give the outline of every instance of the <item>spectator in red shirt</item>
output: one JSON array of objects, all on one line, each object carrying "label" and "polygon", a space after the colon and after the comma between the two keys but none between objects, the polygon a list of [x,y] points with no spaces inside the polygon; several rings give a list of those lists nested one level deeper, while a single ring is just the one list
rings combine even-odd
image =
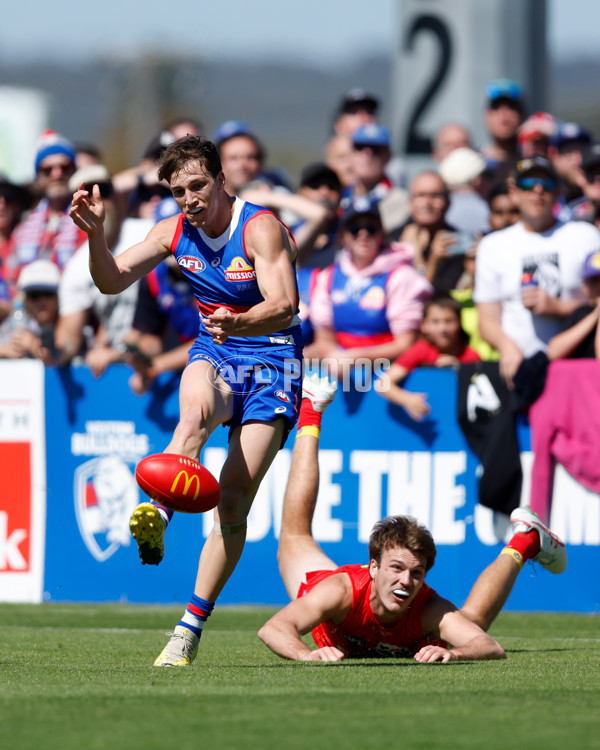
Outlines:
[{"label": "spectator in red shirt", "polygon": [[403,407],[413,420],[420,421],[431,413],[426,393],[415,393],[404,389],[400,386],[413,369],[420,366],[449,367],[457,364],[480,361],[480,355],[468,345],[468,336],[462,328],[460,303],[451,297],[438,293],[427,300],[424,305],[424,315],[421,325],[422,337],[396,359],[387,373],[380,379],[376,391],[393,403]]}]

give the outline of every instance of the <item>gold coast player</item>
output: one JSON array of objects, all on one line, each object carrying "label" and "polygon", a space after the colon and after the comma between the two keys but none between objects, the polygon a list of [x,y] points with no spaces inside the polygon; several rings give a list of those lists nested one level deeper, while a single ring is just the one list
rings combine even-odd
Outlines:
[{"label": "gold coast player", "polygon": [[[155,662],[155,666],[186,666],[194,659],[204,622],[241,556],[245,540],[247,515],[262,478],[296,420],[298,394],[301,382],[302,340],[297,311],[297,293],[294,268],[296,247],[290,234],[273,213],[228,195],[217,149],[205,138],[187,135],[167,148],[162,158],[158,176],[168,182],[182,214],[159,222],[143,241],[115,258],[109,253],[103,229],[104,209],[97,185],[91,194],[82,187],[73,195],[71,217],[89,236],[91,274],[102,293],[119,293],[173,254],[196,295],[200,311],[200,334],[191,349],[180,387],[180,420],[165,451],[197,460],[211,432],[219,425],[230,425],[229,453],[220,477],[221,499],[215,513],[215,525],[202,550],[193,598],[170,640]],[[164,552],[163,536],[173,512],[150,501],[137,507],[130,524],[143,563],[159,564]]]},{"label": "gold coast player", "polygon": [[[315,375],[305,378],[303,398],[284,503],[279,549],[280,572],[292,602],[270,619],[259,631],[259,636],[276,654],[292,660],[337,661],[346,657],[412,656],[419,662],[446,662],[459,659],[497,659],[506,657],[502,647],[485,632],[504,604],[525,561],[533,559],[553,573],[561,573],[567,565],[566,550],[561,541],[527,508],[519,508],[512,513],[513,537],[497,558],[482,572],[461,609],[439,595],[425,583],[425,575],[435,562],[436,547],[429,531],[408,516],[391,516],[375,524],[369,543],[369,564],[338,567],[319,547],[312,536],[311,525],[319,484],[318,453],[322,413],[335,395],[335,385]],[[301,640],[301,636],[311,631],[318,648],[313,651]]]}]

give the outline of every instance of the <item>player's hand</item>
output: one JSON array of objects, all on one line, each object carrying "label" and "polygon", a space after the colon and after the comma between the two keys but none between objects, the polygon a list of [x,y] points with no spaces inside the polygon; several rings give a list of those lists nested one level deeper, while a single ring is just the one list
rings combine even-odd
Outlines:
[{"label": "player's hand", "polygon": [[417,393],[409,392],[406,397],[406,402],[404,405],[405,410],[414,421],[420,422],[431,413],[431,408],[427,401],[427,393]]},{"label": "player's hand", "polygon": [[214,343],[223,344],[227,339],[233,330],[235,323],[235,315],[226,308],[220,307],[215,310],[212,314],[202,319],[202,323],[209,334],[211,334]]},{"label": "player's hand", "polygon": [[414,659],[419,662],[426,663],[440,662],[445,663],[457,659],[456,655],[449,650],[440,646],[432,645],[428,645],[420,649],[420,651],[415,654]]},{"label": "player's hand", "polygon": [[339,648],[327,646],[307,653],[302,657],[302,661],[313,661],[336,662],[343,660],[346,656]]},{"label": "player's hand", "polygon": [[102,230],[105,216],[105,210],[98,185],[94,185],[91,194],[85,188],[85,183],[81,182],[78,190],[74,193],[69,214],[76,225],[89,235],[94,234]]}]

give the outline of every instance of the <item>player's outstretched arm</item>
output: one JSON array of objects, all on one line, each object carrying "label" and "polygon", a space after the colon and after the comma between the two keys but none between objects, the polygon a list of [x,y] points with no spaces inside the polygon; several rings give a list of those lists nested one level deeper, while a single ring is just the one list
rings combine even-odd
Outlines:
[{"label": "player's outstretched arm", "polygon": [[106,240],[104,229],[105,210],[98,185],[94,185],[91,193],[85,189],[83,182],[74,194],[69,214],[74,222],[87,233],[89,242],[90,261],[90,271],[96,285],[101,292],[107,294],[117,294],[148,273],[170,253],[170,243],[175,231],[176,217],[160,222],[150,232],[146,240],[134,246],[115,259],[111,253]]},{"label": "player's outstretched arm", "polygon": [[436,595],[424,606],[422,618],[423,629],[426,633],[453,645],[447,648],[435,645],[428,645],[421,649],[414,657],[417,662],[433,662],[437,661],[446,662],[456,660],[492,660],[506,658],[506,654],[498,642],[486,633],[477,625],[465,617],[451,602]]},{"label": "player's outstretched arm", "polygon": [[258,636],[273,652],[286,659],[301,661],[341,661],[344,657],[344,653],[335,647],[330,646],[312,650],[301,640],[301,636],[309,632],[323,621],[330,619],[341,621],[347,616],[352,600],[351,585],[347,574],[338,574],[326,579],[318,584],[304,596],[292,602],[272,617],[258,632]]}]

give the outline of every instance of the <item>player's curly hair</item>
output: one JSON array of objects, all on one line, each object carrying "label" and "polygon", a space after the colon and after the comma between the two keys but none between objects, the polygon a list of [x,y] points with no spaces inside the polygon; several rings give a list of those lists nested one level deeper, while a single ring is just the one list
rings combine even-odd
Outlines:
[{"label": "player's curly hair", "polygon": [[437,552],[435,543],[431,534],[425,526],[419,524],[414,517],[399,515],[397,516],[389,516],[376,523],[371,533],[369,541],[369,558],[379,564],[384,551],[391,548],[402,547],[423,560],[427,572],[433,567]]},{"label": "player's curly hair", "polygon": [[159,179],[169,182],[172,176],[185,168],[189,162],[198,161],[211,177],[216,177],[222,170],[221,160],[216,146],[207,137],[188,135],[177,140],[167,147],[160,158],[158,174]]}]

